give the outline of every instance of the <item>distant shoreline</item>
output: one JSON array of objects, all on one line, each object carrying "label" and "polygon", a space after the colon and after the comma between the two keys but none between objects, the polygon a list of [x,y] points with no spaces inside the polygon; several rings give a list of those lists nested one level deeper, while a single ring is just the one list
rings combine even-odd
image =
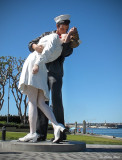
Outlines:
[{"label": "distant shoreline", "polygon": [[[108,138],[113,139],[122,140],[122,138],[121,137],[117,137],[106,135],[93,134],[90,134],[86,133],[87,134],[80,133],[76,133],[76,135],[84,135],[91,136],[104,138]],[[73,134],[72,133],[72,135],[73,135]]]}]

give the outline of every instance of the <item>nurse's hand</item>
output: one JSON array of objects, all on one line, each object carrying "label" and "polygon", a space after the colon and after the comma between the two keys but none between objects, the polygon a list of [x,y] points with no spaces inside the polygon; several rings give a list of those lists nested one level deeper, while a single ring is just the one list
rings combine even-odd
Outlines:
[{"label": "nurse's hand", "polygon": [[42,45],[33,44],[32,48],[39,53],[43,53],[42,52],[44,48],[44,46]]},{"label": "nurse's hand", "polygon": [[32,70],[33,75],[34,74],[38,73],[39,69],[39,66],[36,64],[34,64],[34,66]]},{"label": "nurse's hand", "polygon": [[70,29],[68,33],[69,34],[71,35],[77,32],[77,28],[75,27],[74,27]]}]

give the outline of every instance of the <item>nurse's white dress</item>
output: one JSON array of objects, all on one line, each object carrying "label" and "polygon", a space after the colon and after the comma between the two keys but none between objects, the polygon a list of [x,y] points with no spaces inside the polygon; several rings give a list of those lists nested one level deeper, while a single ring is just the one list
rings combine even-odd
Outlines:
[{"label": "nurse's white dress", "polygon": [[[49,100],[49,92],[47,82],[47,71],[45,63],[47,63],[51,62],[55,60],[61,55],[62,49],[62,43],[59,37],[56,33],[52,33],[52,34],[46,36],[40,39],[38,45],[43,45],[44,47],[43,51],[40,55],[39,53],[35,51],[30,54],[25,61],[23,66],[22,71],[19,82],[19,86],[18,87],[24,95],[28,93],[28,85],[35,87],[35,88],[43,90],[45,98],[45,100]],[[32,74],[32,69],[34,65],[35,64],[36,64],[39,66],[39,70],[37,74]]]}]

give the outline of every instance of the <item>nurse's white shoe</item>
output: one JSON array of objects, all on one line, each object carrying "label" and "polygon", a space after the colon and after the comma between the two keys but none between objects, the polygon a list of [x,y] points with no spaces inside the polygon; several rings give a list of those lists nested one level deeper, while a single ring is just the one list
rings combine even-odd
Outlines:
[{"label": "nurse's white shoe", "polygon": [[60,131],[63,132],[65,131],[65,127],[61,124],[56,125],[52,126],[54,127],[54,132],[55,140],[54,138],[53,143],[55,143],[59,140],[60,136]]},{"label": "nurse's white shoe", "polygon": [[32,133],[34,134],[30,133],[25,136],[26,137],[19,138],[19,141],[24,142],[28,142],[29,141],[33,142],[37,142],[38,134],[36,133]]}]

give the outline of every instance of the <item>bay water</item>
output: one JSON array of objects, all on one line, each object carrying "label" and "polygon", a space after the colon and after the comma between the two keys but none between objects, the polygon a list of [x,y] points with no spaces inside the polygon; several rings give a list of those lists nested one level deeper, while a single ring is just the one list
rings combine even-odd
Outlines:
[{"label": "bay water", "polygon": [[[86,128],[86,133],[95,134],[102,135],[106,135],[111,136],[118,137],[122,138],[122,128],[117,129],[113,128]],[[83,132],[83,128],[78,128],[78,132],[81,131],[79,132]]]}]

